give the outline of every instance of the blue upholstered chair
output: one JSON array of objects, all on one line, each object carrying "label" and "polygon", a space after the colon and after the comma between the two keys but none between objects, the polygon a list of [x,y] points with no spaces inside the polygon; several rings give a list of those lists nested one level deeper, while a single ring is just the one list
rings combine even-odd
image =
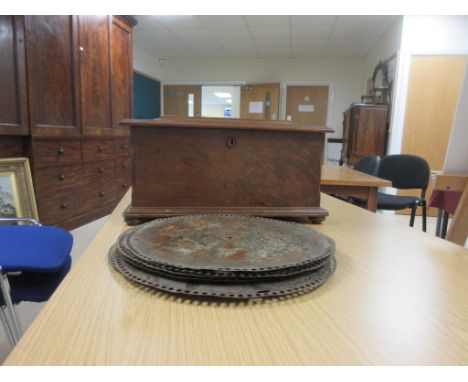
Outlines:
[{"label": "blue upholstered chair", "polygon": [[21,336],[21,329],[15,313],[14,306],[22,301],[41,302],[48,300],[69,270],[71,265],[71,259],[70,255],[73,239],[70,233],[60,228],[43,226],[32,219],[18,219],[0,218],[0,224],[21,222],[34,225],[0,225],[0,318],[3,322],[12,343],[15,344]]}]

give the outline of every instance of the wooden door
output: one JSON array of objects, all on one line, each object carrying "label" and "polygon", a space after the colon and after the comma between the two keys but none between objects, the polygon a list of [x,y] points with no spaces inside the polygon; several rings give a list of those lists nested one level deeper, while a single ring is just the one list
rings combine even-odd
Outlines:
[{"label": "wooden door", "polygon": [[77,16],[25,16],[26,46],[29,106],[31,135],[46,135],[75,136],[80,135],[79,87],[78,74],[78,33]]},{"label": "wooden door", "polygon": [[27,135],[29,130],[29,126],[27,107],[26,70],[25,63],[24,34],[24,16],[8,16],[0,15],[0,90],[0,134]]},{"label": "wooden door", "polygon": [[[197,117],[201,117],[201,85],[164,85],[164,116],[183,116],[187,117],[192,116]],[[189,95],[193,94],[193,115],[189,115]]]},{"label": "wooden door", "polygon": [[[467,62],[467,56],[417,56],[412,58],[410,71],[404,127],[401,153],[421,156],[427,160],[432,171],[439,171],[443,170],[445,158],[459,96]],[[398,191],[400,195],[412,195],[419,196],[420,192],[411,190]],[[438,211],[430,209],[429,214],[434,217]],[[432,188],[428,187],[427,198],[431,196]]]},{"label": "wooden door", "polygon": [[113,134],[111,114],[111,85],[110,76],[109,29],[110,27],[109,16],[93,15],[79,16],[80,73],[83,132],[84,135],[108,136]]},{"label": "wooden door", "polygon": [[132,28],[117,18],[113,16],[111,27],[111,53],[112,75],[111,83],[112,85],[112,95],[113,127],[115,135],[129,135],[129,126],[120,126],[119,124],[123,119],[132,117],[132,103],[133,75],[132,71],[133,65],[132,61],[133,57],[132,50]]},{"label": "wooden door", "polygon": [[287,120],[289,116],[293,122],[300,124],[323,126],[327,124],[328,103],[329,87],[327,86],[288,86],[287,89],[286,112]]},{"label": "wooden door", "polygon": [[246,85],[241,87],[240,114],[240,118],[244,119],[265,120],[277,120],[279,117],[279,107],[280,85],[276,83],[270,84],[260,84]]}]

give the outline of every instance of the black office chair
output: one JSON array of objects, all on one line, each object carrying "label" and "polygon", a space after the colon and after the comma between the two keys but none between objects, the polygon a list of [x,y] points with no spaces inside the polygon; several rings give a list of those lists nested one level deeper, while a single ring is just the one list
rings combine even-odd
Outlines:
[{"label": "black office chair", "polygon": [[361,158],[353,167],[353,169],[373,176],[377,176],[379,169],[381,158],[378,156],[368,156]]},{"label": "black office chair", "polygon": [[394,195],[379,192],[377,195],[377,208],[381,210],[402,210],[407,208],[411,208],[410,226],[414,226],[415,215],[418,206],[422,206],[423,231],[426,232],[426,212],[427,204],[425,196],[430,176],[430,169],[427,161],[423,158],[413,155],[399,154],[397,155],[390,155],[382,158],[379,167],[378,177],[392,181],[392,187],[399,189],[421,189],[421,197]]},{"label": "black office chair", "polygon": [[[381,158],[378,156],[367,156],[360,159],[353,167],[353,169],[373,176],[377,176],[379,168]],[[348,196],[335,194],[334,196],[339,199],[346,201],[362,208],[366,208],[367,204],[367,201],[359,198]]]}]

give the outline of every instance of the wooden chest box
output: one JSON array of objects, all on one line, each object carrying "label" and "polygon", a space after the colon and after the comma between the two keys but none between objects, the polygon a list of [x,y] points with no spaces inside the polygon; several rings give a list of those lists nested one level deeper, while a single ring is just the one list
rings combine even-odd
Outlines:
[{"label": "wooden chest box", "polygon": [[326,127],[296,125],[290,122],[190,118],[162,118],[155,120],[124,120],[121,124],[131,126],[131,135],[134,153],[132,191],[132,202],[123,215],[129,224],[135,224],[147,219],[169,216],[205,213],[223,213],[278,217],[293,216],[304,216],[319,221],[329,214],[320,205],[320,181],[321,161],[325,140],[324,134],[333,130]]}]

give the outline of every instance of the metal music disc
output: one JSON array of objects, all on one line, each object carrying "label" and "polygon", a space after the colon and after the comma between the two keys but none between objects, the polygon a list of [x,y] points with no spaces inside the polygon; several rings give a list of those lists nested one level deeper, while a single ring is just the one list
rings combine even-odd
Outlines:
[{"label": "metal music disc", "polygon": [[148,272],[135,267],[126,261],[114,244],[109,253],[109,260],[115,269],[128,279],[135,283],[169,293],[194,297],[211,297],[223,299],[247,299],[271,297],[278,297],[296,293],[300,293],[310,291],[317,288],[327,281],[335,270],[336,264],[334,256],[330,256],[329,260],[320,269],[300,276],[279,281],[250,283],[232,284],[196,283],[175,280],[162,277]]},{"label": "metal music disc", "polygon": [[119,248],[145,264],[153,264],[159,268],[166,266],[181,270],[209,272],[267,272],[304,266],[333,255],[335,251],[334,241],[310,228],[300,224],[271,219],[236,215],[193,215],[154,220],[131,229],[122,235],[118,242]]}]

